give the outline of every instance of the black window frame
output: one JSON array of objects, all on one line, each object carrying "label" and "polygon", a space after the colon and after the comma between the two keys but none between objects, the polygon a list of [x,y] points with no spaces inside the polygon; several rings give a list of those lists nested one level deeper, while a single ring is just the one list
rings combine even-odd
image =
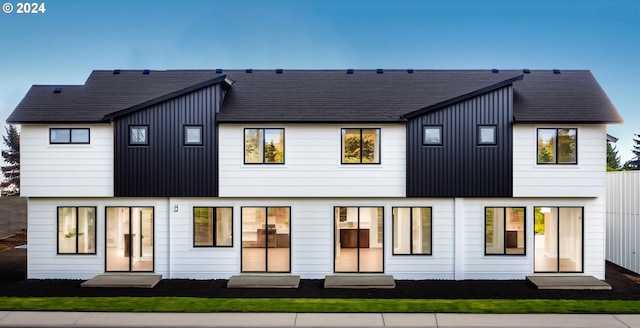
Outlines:
[{"label": "black window frame", "polygon": [[[192,219],[192,230],[193,228],[192,246],[195,248],[234,248],[233,223],[233,206],[218,206],[214,207],[208,206],[193,206],[192,211],[193,214]],[[211,245],[196,245],[196,225],[195,221],[196,215],[196,209],[209,209],[213,210],[214,216],[214,220],[212,226],[212,236],[213,236]],[[231,229],[231,245],[217,245],[217,224],[218,220],[217,213],[217,209],[231,209],[231,223],[230,221]]]},{"label": "black window frame", "polygon": [[[342,165],[380,165],[382,161],[381,145],[382,141],[382,135],[381,128],[375,128],[366,127],[362,128],[341,128],[340,135],[340,143],[341,151],[340,160]],[[377,141],[376,150],[378,159],[377,162],[363,162],[362,152],[360,153],[359,162],[345,162],[345,147],[343,135],[345,134],[345,130],[359,130],[360,134],[360,149],[364,148],[363,147],[363,130],[376,130],[378,138]]]},{"label": "black window frame", "polygon": [[[477,130],[477,145],[480,146],[493,146],[497,145],[497,125],[484,124],[482,125],[478,125]],[[483,142],[482,139],[482,130],[487,128],[491,128],[493,132],[493,141],[489,142]]]},{"label": "black window frame", "polygon": [[[243,128],[243,160],[244,164],[249,165],[285,165],[285,156],[286,152],[285,143],[285,128],[263,127],[259,128]],[[247,130],[261,130],[261,140],[259,141],[265,148],[265,130],[280,130],[282,134],[282,162],[268,162],[265,160],[266,152],[262,148],[262,155],[261,162],[247,162]]]},{"label": "black window frame", "polygon": [[[487,256],[510,256],[522,257],[527,255],[527,212],[525,206],[485,206],[483,214],[484,214],[484,229],[483,227],[484,255]],[[523,243],[523,254],[507,254],[507,217],[506,213],[508,209],[522,209],[523,213],[523,236],[524,234]],[[503,253],[487,253],[487,209],[503,209],[503,220],[504,218],[503,226],[504,228],[502,232],[503,238]],[[493,231],[494,235],[496,234],[495,227],[495,221],[493,224]]]},{"label": "black window frame", "polygon": [[[422,145],[425,146],[443,146],[443,138],[444,140],[443,131],[443,125],[422,125]],[[426,142],[426,130],[428,129],[437,129],[439,133],[439,142]]]},{"label": "black window frame", "polygon": [[[56,206],[56,235],[57,235],[60,229],[60,208],[71,208],[75,209],[75,231],[73,235],[65,238],[75,238],[75,253],[61,252],[60,249],[60,240],[59,236],[56,236],[56,253],[58,255],[97,255],[97,206]],[[93,239],[94,248],[93,246],[93,252],[89,253],[79,253],[78,240],[79,214],[79,208],[85,208],[94,209]]]},{"label": "black window frame", "polygon": [[[91,140],[91,137],[90,128],[50,128],[49,131],[49,144],[90,144]],[[60,142],[54,141],[52,137],[52,132],[55,130],[64,130],[68,131],[69,135],[68,137],[68,141],[64,141]],[[73,131],[78,131],[81,130],[86,130],[87,132],[87,141],[85,142],[75,142],[73,139]]]},{"label": "black window frame", "polygon": [[[149,125],[129,125],[129,134],[128,136],[129,146],[148,146],[149,144]],[[141,129],[141,128],[145,130],[145,138],[144,142],[133,142],[133,130],[136,129]]]},{"label": "black window frame", "polygon": [[[536,129],[536,165],[578,165],[578,128],[573,127],[569,128],[565,127],[552,127],[548,128],[544,127],[540,127]],[[558,153],[558,138],[559,130],[575,130],[575,162],[559,162],[558,159],[559,158]],[[553,162],[540,162],[540,153],[539,155],[540,147],[540,140],[539,136],[540,130],[555,130]]]},{"label": "black window frame", "polygon": [[[433,206],[393,206],[392,209],[392,256],[433,256]],[[429,224],[430,229],[429,234],[429,242],[430,244],[428,253],[413,253],[413,209],[423,209],[427,207],[430,211]],[[395,237],[395,225],[396,220],[395,209],[409,209],[410,216],[409,219],[410,224],[409,249],[409,253],[395,253],[395,246],[396,242]]]},{"label": "black window frame", "polygon": [[[204,133],[203,126],[201,125],[184,125],[183,128],[183,145],[186,146],[203,146],[203,139]],[[197,142],[189,142],[188,139],[188,135],[187,131],[194,128],[197,128],[199,132],[199,141]]]}]

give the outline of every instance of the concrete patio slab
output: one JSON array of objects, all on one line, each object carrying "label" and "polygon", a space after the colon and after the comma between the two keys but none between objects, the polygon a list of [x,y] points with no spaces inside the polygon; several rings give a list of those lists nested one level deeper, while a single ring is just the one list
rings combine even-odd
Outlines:
[{"label": "concrete patio slab", "polygon": [[528,281],[539,289],[577,290],[610,290],[612,289],[611,285],[592,276],[584,275],[533,275],[525,277]]},{"label": "concrete patio slab", "polygon": [[95,277],[82,283],[80,287],[119,288],[154,288],[162,279],[162,275],[152,274],[126,273],[114,273],[112,274],[102,274]]},{"label": "concrete patio slab", "polygon": [[300,276],[296,275],[234,275],[227,281],[227,288],[298,288],[300,281]]},{"label": "concrete patio slab", "polygon": [[392,275],[373,274],[369,275],[357,274],[336,274],[334,275],[326,275],[324,282],[324,288],[334,288],[357,289],[391,289],[395,288],[395,281]]}]

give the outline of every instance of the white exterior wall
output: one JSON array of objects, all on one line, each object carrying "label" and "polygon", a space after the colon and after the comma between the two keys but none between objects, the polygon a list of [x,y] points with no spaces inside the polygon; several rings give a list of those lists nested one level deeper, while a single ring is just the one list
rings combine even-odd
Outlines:
[{"label": "white exterior wall", "polygon": [[[154,206],[154,271],[166,278],[227,279],[241,271],[241,207],[284,206],[291,208],[291,273],[306,279],[320,279],[333,272],[334,254],[334,206],[371,206],[384,207],[384,272],[398,279],[522,279],[533,272],[534,251],[533,236],[533,207],[538,206],[569,206],[584,207],[584,273],[604,280],[604,198],[568,198],[474,199],[338,198],[185,198],[159,199],[91,198],[73,199],[31,198],[29,204],[28,278],[57,278],[88,279],[105,271],[105,206]],[[484,207],[519,207],[526,207],[526,256],[484,255]],[[58,206],[97,206],[96,255],[57,255],[56,211]],[[432,255],[393,255],[392,207],[432,207]],[[193,206],[233,207],[233,247],[193,247]],[[458,213],[464,217],[454,217]]]},{"label": "white exterior wall", "polygon": [[[110,124],[64,125],[25,125],[21,125],[21,196],[26,197],[109,197],[113,196],[113,130]],[[49,144],[49,128],[90,128],[90,144]]]},{"label": "white exterior wall", "polygon": [[[254,125],[247,126],[241,125],[221,124],[219,135],[219,197],[404,197],[406,190],[405,184],[406,168],[406,128],[403,124],[385,125]],[[341,128],[381,128],[381,164],[349,165],[341,165]],[[285,164],[244,164],[244,128],[270,128],[284,128]]]},{"label": "white exterior wall", "polygon": [[[606,125],[521,125],[513,125],[513,197],[603,197],[605,193],[606,153]],[[537,128],[577,128],[578,142],[577,165],[537,165]]]},{"label": "white exterior wall", "polygon": [[607,222],[606,237],[607,242],[606,249],[606,259],[611,262],[640,274],[640,171],[623,171],[621,172],[607,172],[606,221]]},{"label": "white exterior wall", "polygon": [[[166,199],[146,198],[135,199],[95,198],[30,198],[28,206],[28,235],[27,278],[32,279],[88,279],[105,272],[105,207],[115,206],[120,207],[154,207],[154,262],[155,272],[167,278],[169,270],[169,241],[171,237],[168,224],[168,203]],[[57,210],[59,206],[78,207],[84,206],[96,207],[96,254],[57,254]]]}]

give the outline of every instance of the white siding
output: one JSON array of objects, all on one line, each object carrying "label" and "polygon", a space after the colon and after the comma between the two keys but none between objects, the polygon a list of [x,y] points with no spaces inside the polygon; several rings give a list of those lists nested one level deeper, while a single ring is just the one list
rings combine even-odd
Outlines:
[{"label": "white siding", "polygon": [[[105,272],[105,206],[141,206],[154,208],[154,262],[155,272],[167,277],[169,262],[169,252],[168,205],[167,200],[157,199],[74,198],[30,198],[28,208],[28,235],[27,278],[32,279],[88,279]],[[86,206],[97,207],[96,216],[96,254],[57,255],[57,209],[60,205],[69,207]]]},{"label": "white siding", "polygon": [[[28,278],[63,278],[86,279],[105,271],[105,206],[154,206],[154,271],[166,278],[225,279],[241,272],[241,207],[246,206],[285,206],[291,208],[291,273],[306,279],[320,279],[334,271],[334,206],[352,207],[359,206],[384,207],[384,272],[398,279],[522,279],[533,272],[534,251],[533,238],[533,207],[538,206],[567,206],[584,207],[584,273],[604,279],[604,198],[565,198],[478,199],[449,199],[363,198],[294,198],[288,199],[266,198],[175,198],[169,199],[81,198],[30,198],[29,205]],[[485,256],[484,251],[484,209],[488,207],[526,207],[526,256]],[[97,206],[97,255],[56,255],[56,212],[57,206]],[[393,255],[392,207],[432,207],[432,255]],[[233,207],[233,247],[193,247],[193,206]],[[461,219],[455,217],[455,204],[460,204]],[[456,220],[462,221],[461,228],[456,232]]]},{"label": "white siding", "polygon": [[[86,125],[21,125],[21,196],[26,197],[109,197],[113,195],[113,133],[112,126],[107,124],[90,124]],[[90,144],[49,144],[49,128],[90,128]]]},{"label": "white siding", "polygon": [[[603,197],[605,193],[606,145],[606,125],[552,125],[513,125],[513,197]],[[537,141],[536,128],[560,127],[578,128],[578,165],[537,165]]]},{"label": "white siding", "polygon": [[640,171],[625,171],[621,172],[611,172],[607,173],[606,217],[607,226],[606,233],[606,259],[629,270],[640,274]]},{"label": "white siding", "polygon": [[[377,125],[365,126],[343,125],[307,125],[247,126],[222,124],[219,129],[219,197],[403,197],[405,193],[405,176],[406,172],[405,146],[406,134],[404,125]],[[244,149],[243,128],[276,127],[285,129],[285,165],[244,165]],[[341,128],[368,128],[381,128],[381,164],[353,165],[341,165]]]}]

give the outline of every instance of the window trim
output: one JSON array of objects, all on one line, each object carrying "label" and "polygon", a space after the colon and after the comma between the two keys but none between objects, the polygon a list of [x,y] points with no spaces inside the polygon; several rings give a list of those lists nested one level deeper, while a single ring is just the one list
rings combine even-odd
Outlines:
[{"label": "window trim", "polygon": [[[192,245],[195,248],[234,248],[234,232],[233,226],[234,222],[233,210],[233,206],[214,206],[216,207],[208,206],[192,206]],[[196,213],[194,212],[199,208],[213,209],[214,215],[214,221],[212,227],[213,238],[211,245],[196,245],[196,234],[195,217]],[[217,219],[218,221],[217,213],[217,209],[231,209],[231,245],[217,245],[216,233],[217,231]]]},{"label": "window trim", "polygon": [[[382,136],[381,128],[376,128],[364,127],[362,128],[341,128],[340,133],[340,142],[341,152],[340,159],[341,165],[380,165],[382,162],[381,146],[382,140],[381,134]],[[378,139],[377,140],[376,151],[378,155],[377,157],[378,161],[376,162],[368,162],[370,163],[363,162],[362,153],[360,153],[359,162],[344,162],[345,148],[343,135],[345,132],[345,130],[359,130],[360,134],[360,149],[362,149],[363,139],[363,130],[376,130]]]},{"label": "window trim", "polygon": [[[536,150],[535,148],[536,164],[539,165],[578,165],[578,127],[537,127],[536,130]],[[558,131],[562,129],[567,130],[575,130],[575,162],[558,162]],[[555,130],[554,149],[554,162],[540,162],[539,159],[540,140],[539,136],[540,130]]]},{"label": "window trim", "polygon": [[[497,125],[478,125],[477,130],[477,145],[480,146],[493,146],[497,145]],[[482,139],[482,130],[487,128],[491,128],[493,133],[493,141],[489,142],[483,142]]]},{"label": "window trim", "polygon": [[[433,206],[393,206],[392,209],[392,249],[392,256],[433,256]],[[431,213],[430,218],[430,233],[429,231],[430,253],[413,253],[413,209],[422,209],[424,208],[429,208]],[[409,249],[410,253],[395,253],[395,220],[396,218],[394,214],[394,209],[402,209],[409,209],[410,217],[409,216],[410,227],[409,234],[410,241]]]},{"label": "window trim", "polygon": [[[285,128],[265,127],[260,128],[243,128],[243,163],[246,165],[285,165],[285,156],[286,152],[285,143]],[[265,162],[265,152],[263,148],[262,154],[261,162],[247,162],[246,146],[247,138],[246,140],[247,135],[246,134],[247,130],[260,130],[262,131],[261,135],[261,139],[263,147],[264,148],[264,142],[265,130],[278,130],[282,131],[282,150],[283,148],[282,157],[282,162]]]},{"label": "window trim", "polygon": [[[148,146],[149,144],[149,125],[129,125],[129,136],[128,140],[129,142],[129,146]],[[133,142],[132,133],[134,129],[139,129],[141,128],[145,130],[145,138],[144,142]]]},{"label": "window trim", "polygon": [[[483,214],[484,214],[484,229],[483,227],[484,255],[486,256],[490,256],[527,257],[527,208],[524,206],[485,206]],[[523,232],[524,236],[523,241],[523,254],[507,254],[507,231],[506,226],[507,214],[506,216],[507,209],[522,209],[524,214],[523,219]],[[486,238],[487,234],[487,217],[486,212],[488,208],[498,209],[502,209],[504,213],[504,220],[503,225],[504,227],[502,232],[503,238],[503,253],[499,254],[493,253],[487,253],[487,242]],[[495,222],[494,224],[494,235],[495,233]]]},{"label": "window trim", "polygon": [[[422,125],[422,145],[425,146],[437,147],[438,146],[443,146],[443,125]],[[437,143],[435,142],[426,142],[425,137],[426,139],[426,130],[429,129],[433,129],[438,130],[439,135],[439,139]]]},{"label": "window trim", "polygon": [[[186,146],[203,146],[203,126],[201,125],[184,125],[183,128],[183,145]],[[191,129],[197,129],[199,132],[199,141],[197,142],[189,142],[188,139],[188,130],[190,130]]]},{"label": "window trim", "polygon": [[[49,144],[55,145],[66,144],[90,144],[91,142],[91,137],[90,128],[49,128]],[[52,136],[52,131],[54,131],[55,130],[67,130],[69,133],[69,140],[65,142],[59,142],[53,141]],[[87,131],[87,135],[88,137],[86,142],[74,142],[73,139],[73,131],[76,130],[85,130]]]},{"label": "window trim", "polygon": [[[89,255],[97,255],[97,224],[98,226],[97,217],[97,206],[56,206],[56,255],[78,255],[82,256]],[[61,208],[73,208],[75,211],[75,229],[76,231],[73,237],[75,238],[75,253],[66,253],[60,252],[60,236],[58,235],[60,228],[60,221],[59,212]],[[94,223],[93,227],[94,245],[93,252],[89,253],[78,253],[78,237],[79,215],[79,208],[88,208],[94,210]]]}]

